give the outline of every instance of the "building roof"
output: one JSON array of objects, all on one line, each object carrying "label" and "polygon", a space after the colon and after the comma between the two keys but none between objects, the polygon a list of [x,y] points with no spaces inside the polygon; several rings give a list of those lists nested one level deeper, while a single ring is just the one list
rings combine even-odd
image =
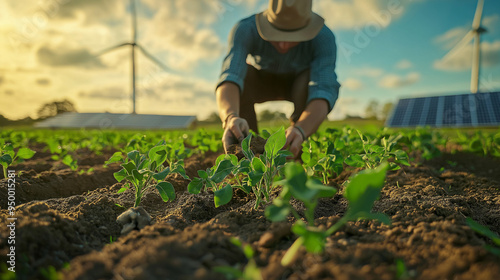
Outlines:
[{"label": "building roof", "polygon": [[67,112],[39,122],[35,124],[35,127],[42,128],[88,128],[111,129],[183,129],[188,127],[196,120],[195,116],[160,115],[130,114],[98,113],[85,113]]}]

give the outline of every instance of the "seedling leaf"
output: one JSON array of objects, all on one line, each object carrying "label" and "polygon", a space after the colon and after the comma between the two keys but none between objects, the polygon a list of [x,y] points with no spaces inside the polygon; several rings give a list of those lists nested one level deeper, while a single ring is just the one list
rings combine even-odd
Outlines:
[{"label": "seedling leaf", "polygon": [[12,159],[11,155],[7,154],[5,154],[0,157],[0,163],[6,168],[10,165],[12,164]]},{"label": "seedling leaf", "polygon": [[282,126],[280,129],[273,134],[268,138],[264,148],[266,153],[266,157],[270,159],[274,159],[279,151],[283,148],[286,142],[286,138],[284,129]]},{"label": "seedling leaf", "polygon": [[34,155],[36,152],[28,148],[20,148],[17,153],[17,157],[21,158],[22,159],[29,159],[34,156]]},{"label": "seedling leaf", "polygon": [[232,160],[225,159],[221,161],[220,161],[214,173],[211,177],[210,180],[214,182],[215,183],[219,183],[223,181],[232,171],[233,167],[234,167],[231,161]]},{"label": "seedling leaf", "polygon": [[355,167],[361,167],[365,166],[365,163],[361,155],[357,154],[353,154],[355,155],[350,155],[345,159],[345,163],[350,166]]},{"label": "seedling leaf", "polygon": [[204,180],[200,178],[194,178],[188,185],[188,192],[192,194],[198,194],[200,193],[202,188],[203,188],[204,182]]},{"label": "seedling leaf", "polygon": [[109,160],[105,162],[105,165],[107,165],[117,162],[122,161],[122,152],[115,152],[109,159]]},{"label": "seedling leaf", "polygon": [[233,193],[232,188],[230,184],[227,184],[226,186],[214,192],[214,200],[215,206],[216,208],[223,205],[227,204],[231,200]]},{"label": "seedling leaf", "polygon": [[254,155],[250,148],[250,144],[252,136],[252,135],[250,132],[247,137],[243,140],[241,144],[242,148],[242,151],[245,157],[250,160],[254,157]]},{"label": "seedling leaf", "polygon": [[126,170],[125,169],[121,169],[120,171],[113,173],[113,175],[118,182],[120,182],[128,176],[128,174]]},{"label": "seedling leaf", "polygon": [[169,167],[167,167],[162,171],[153,175],[153,178],[159,181],[161,181],[165,179],[171,172]]},{"label": "seedling leaf", "polygon": [[156,189],[157,189],[164,202],[168,202],[170,200],[175,200],[176,196],[175,195],[175,190],[172,184],[168,182],[161,182],[156,185]]}]

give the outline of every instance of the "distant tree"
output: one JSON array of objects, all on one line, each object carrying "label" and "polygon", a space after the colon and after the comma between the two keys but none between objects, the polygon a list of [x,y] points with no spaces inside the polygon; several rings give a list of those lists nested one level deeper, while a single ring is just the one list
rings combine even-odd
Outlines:
[{"label": "distant tree", "polygon": [[378,119],[379,105],[379,104],[377,101],[373,100],[371,100],[369,104],[367,106],[365,110],[365,118],[368,119]]},{"label": "distant tree", "polygon": [[390,102],[388,102],[384,104],[381,110],[381,116],[382,120],[386,120],[391,112],[394,106],[394,104]]},{"label": "distant tree", "polygon": [[66,99],[65,99],[61,101],[55,101],[42,105],[40,109],[38,111],[38,115],[39,119],[44,119],[46,118],[55,116],[62,113],[69,112],[76,112],[76,110],[74,104],[70,101]]},{"label": "distant tree", "polygon": [[285,113],[279,111],[275,111],[273,112],[269,110],[266,109],[259,113],[258,116],[259,121],[263,121],[280,120],[287,120],[287,117]]},{"label": "distant tree", "polygon": [[363,118],[361,116],[355,115],[346,114],[344,120],[362,120]]}]

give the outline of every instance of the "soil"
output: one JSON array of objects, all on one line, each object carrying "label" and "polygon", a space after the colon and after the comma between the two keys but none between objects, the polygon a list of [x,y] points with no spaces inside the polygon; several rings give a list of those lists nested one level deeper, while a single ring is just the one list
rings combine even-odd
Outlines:
[{"label": "soil", "polygon": [[[255,261],[265,279],[398,279],[396,263],[405,263],[407,279],[500,279],[500,258],[483,248],[492,241],[477,234],[466,225],[465,218],[470,217],[500,234],[500,160],[461,152],[449,154],[389,173],[380,199],[375,203],[374,210],[389,215],[393,221],[390,226],[374,221],[351,222],[327,239],[325,253],[314,255],[301,250],[292,265],[285,267],[280,266],[280,259],[297,237],[289,229],[294,220],[273,224],[264,217],[264,208],[254,209],[254,197],[238,190],[229,204],[215,208],[212,193],[190,194],[185,190],[189,181],[179,176],[168,177],[176,190],[177,198],[172,202],[164,203],[155,189],[148,191],[140,204],[153,217],[153,224],[120,236],[121,226],[115,221],[118,216],[133,206],[134,196],[132,189],[116,194],[123,184],[115,182],[112,173],[120,169],[116,164],[105,168],[101,165],[114,151],[107,151],[99,157],[85,150],[79,154],[81,169],[94,168],[89,174],[71,170],[41,151],[30,161],[12,167],[18,176],[16,180],[16,271],[18,279],[43,279],[56,269],[62,279],[225,279],[213,269],[218,266],[244,267],[248,261],[240,248],[231,243],[231,237],[237,237],[245,244],[250,244],[255,252]],[[354,171],[346,170],[328,183],[340,190],[333,198],[321,200],[316,210],[316,224],[329,226],[338,221],[346,211],[347,203],[343,196],[343,184]],[[207,152],[203,155],[195,155],[185,160],[187,174],[191,177],[197,176],[197,171],[211,167],[220,153]],[[0,224],[8,225],[6,178],[0,181]],[[9,245],[7,230],[0,232],[0,270],[5,271]],[[303,212],[303,205],[295,202],[298,211]]]}]

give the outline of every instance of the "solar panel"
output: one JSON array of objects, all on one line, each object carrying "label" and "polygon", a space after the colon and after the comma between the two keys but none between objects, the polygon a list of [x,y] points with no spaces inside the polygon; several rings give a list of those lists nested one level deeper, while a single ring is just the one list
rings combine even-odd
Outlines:
[{"label": "solar panel", "polygon": [[391,127],[411,127],[420,126],[443,127],[469,127],[500,126],[500,92],[491,92],[487,93],[466,94],[439,96],[400,99],[398,103],[395,107],[391,115],[386,122],[386,126]]},{"label": "solar panel", "polygon": [[154,115],[136,114],[124,114],[102,113],[78,113],[68,112],[42,121],[35,124],[35,127],[44,128],[78,128],[123,129],[183,129],[188,127],[196,120],[195,116]]}]

